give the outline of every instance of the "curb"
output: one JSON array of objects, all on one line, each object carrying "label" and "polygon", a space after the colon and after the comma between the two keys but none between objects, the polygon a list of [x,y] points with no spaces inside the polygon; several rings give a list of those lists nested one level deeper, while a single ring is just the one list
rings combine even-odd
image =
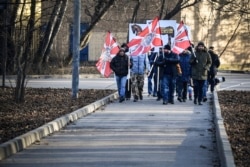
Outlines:
[{"label": "curb", "polygon": [[217,87],[216,89],[213,93],[213,109],[215,112],[215,117],[216,133],[216,138],[218,151],[221,164],[222,167],[235,167],[235,164],[233,155],[230,142],[229,142],[227,133],[226,132],[224,125],[224,121],[221,114],[221,109],[219,103],[217,91],[218,89]]},{"label": "curb", "polygon": [[0,160],[2,160],[26,148],[32,144],[37,141],[40,141],[42,138],[47,136],[53,133],[58,131],[70,123],[71,123],[93,112],[102,106],[112,102],[114,100],[118,98],[118,93],[116,92],[102,99],[90,104],[71,113],[56,119],[38,128],[24,134],[6,142],[0,145]]}]

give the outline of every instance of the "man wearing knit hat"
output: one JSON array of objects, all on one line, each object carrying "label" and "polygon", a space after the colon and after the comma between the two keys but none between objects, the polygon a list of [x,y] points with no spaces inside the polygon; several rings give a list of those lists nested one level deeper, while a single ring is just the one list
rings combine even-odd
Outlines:
[{"label": "man wearing knit hat", "polygon": [[194,54],[193,53],[190,59],[190,60],[192,71],[192,76],[194,87],[194,104],[197,104],[197,99],[199,105],[202,105],[201,100],[202,102],[203,94],[203,90],[204,84],[207,79],[207,74],[210,67],[212,63],[211,58],[203,42],[198,42],[197,46],[196,46]]},{"label": "man wearing knit hat", "polygon": [[163,100],[163,104],[165,105],[169,103],[174,104],[174,94],[176,82],[176,78],[178,74],[176,66],[179,62],[179,56],[171,51],[171,49],[170,45],[165,45],[163,49],[164,49],[163,55],[162,52],[156,62],[156,63],[160,68],[160,77],[162,82],[161,83],[161,93]]}]

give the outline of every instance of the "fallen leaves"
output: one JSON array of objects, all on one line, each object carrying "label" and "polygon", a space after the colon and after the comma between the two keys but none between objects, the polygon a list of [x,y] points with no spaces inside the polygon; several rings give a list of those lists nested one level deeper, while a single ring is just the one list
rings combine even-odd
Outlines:
[{"label": "fallen leaves", "polygon": [[250,128],[250,92],[244,91],[220,91],[218,93],[220,106],[222,111],[222,115],[224,119],[224,124],[226,129],[227,135],[228,133],[230,143],[232,148],[235,161],[237,167],[244,167],[249,166],[250,162],[250,132],[249,134]]},{"label": "fallen leaves", "polygon": [[79,90],[79,98],[72,101],[71,94],[71,89],[58,89],[46,88],[40,89],[30,88],[26,88],[25,102],[21,104],[13,103],[13,89],[9,88],[1,89],[0,94],[0,144],[11,139],[43,125],[46,123],[78,109],[109,95],[115,92],[115,90],[96,90],[92,89],[88,90]]}]

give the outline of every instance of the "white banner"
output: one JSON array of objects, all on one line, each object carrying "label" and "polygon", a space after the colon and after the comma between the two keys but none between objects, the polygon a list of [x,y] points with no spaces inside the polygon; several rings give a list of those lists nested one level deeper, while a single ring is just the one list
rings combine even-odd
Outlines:
[{"label": "white banner", "polygon": [[[159,20],[159,22],[161,30],[161,37],[163,42],[163,46],[167,44],[170,44],[171,47],[173,47],[174,40],[177,30],[177,25],[176,20]],[[147,20],[147,24],[148,24],[153,20]]]}]

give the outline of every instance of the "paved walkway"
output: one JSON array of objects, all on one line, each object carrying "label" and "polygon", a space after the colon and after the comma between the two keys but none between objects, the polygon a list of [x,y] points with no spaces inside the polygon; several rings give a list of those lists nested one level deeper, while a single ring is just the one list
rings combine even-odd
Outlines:
[{"label": "paved walkway", "polygon": [[154,97],[148,97],[144,93],[144,100],[136,102],[130,101],[126,101],[122,103],[115,101],[99,109],[93,113],[70,124],[58,132],[44,138],[40,141],[0,162],[0,167],[86,167],[183,167],[216,167],[219,163],[219,158],[216,146],[213,119],[211,94],[209,94],[210,98],[202,106],[196,105],[191,101],[181,103],[176,100],[174,104],[162,105],[162,102],[156,101]]}]

